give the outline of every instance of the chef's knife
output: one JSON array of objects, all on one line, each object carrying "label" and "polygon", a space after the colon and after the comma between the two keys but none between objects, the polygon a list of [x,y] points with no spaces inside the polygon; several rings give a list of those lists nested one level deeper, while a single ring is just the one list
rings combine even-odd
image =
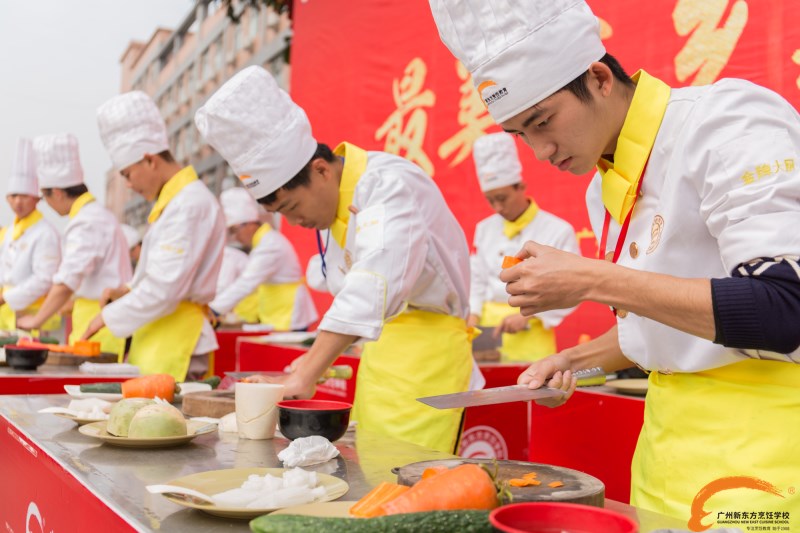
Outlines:
[{"label": "chef's knife", "polygon": [[[545,398],[556,398],[564,396],[566,393],[560,389],[545,387],[530,390],[525,384],[508,386],[419,398],[416,400],[438,409],[446,409],[486,405],[518,401],[527,401]],[[605,372],[599,367],[582,370],[573,373],[578,379],[578,386],[601,385],[605,382]]]}]

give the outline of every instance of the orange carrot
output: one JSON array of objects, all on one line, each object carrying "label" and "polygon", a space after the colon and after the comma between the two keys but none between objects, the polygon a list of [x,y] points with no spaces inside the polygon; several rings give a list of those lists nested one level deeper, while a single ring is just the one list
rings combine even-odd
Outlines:
[{"label": "orange carrot", "polygon": [[132,398],[136,397],[145,398],[151,398],[158,397],[170,402],[174,400],[175,386],[175,381],[174,377],[168,374],[153,374],[124,381],[121,386],[123,398]]},{"label": "orange carrot", "polygon": [[509,485],[516,487],[538,486],[542,483],[536,479],[530,478],[515,478],[509,480]]},{"label": "orange carrot", "polygon": [[430,467],[425,469],[421,475],[421,479],[426,479],[434,476],[448,470],[448,468],[444,466],[438,466],[434,467]]},{"label": "orange carrot", "polygon": [[564,483],[560,481],[554,481],[548,484],[548,486],[552,488],[555,488],[564,486]]},{"label": "orange carrot", "polygon": [[502,269],[504,269],[509,268],[516,265],[517,264],[522,262],[522,259],[512,256],[504,256],[502,264]]},{"label": "orange carrot", "polygon": [[496,486],[490,475],[478,465],[472,464],[464,464],[418,482],[408,491],[383,505],[387,515],[438,510],[487,510],[496,508],[499,504]]},{"label": "orange carrot", "polygon": [[394,499],[410,489],[410,487],[387,482],[382,482],[359,500],[349,509],[349,514],[354,517],[369,518],[378,516],[382,516],[386,514],[382,507],[383,504]]},{"label": "orange carrot", "polygon": [[525,474],[521,477],[524,479],[533,479],[537,478],[537,473],[535,472],[530,472]]}]

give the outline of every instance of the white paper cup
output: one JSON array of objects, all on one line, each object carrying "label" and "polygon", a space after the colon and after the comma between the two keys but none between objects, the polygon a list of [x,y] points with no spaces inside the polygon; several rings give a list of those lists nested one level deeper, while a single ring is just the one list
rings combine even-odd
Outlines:
[{"label": "white paper cup", "polygon": [[235,410],[238,434],[240,438],[253,439],[273,439],[276,428],[278,415],[276,403],[283,399],[284,386],[280,384],[236,382],[235,387]]}]

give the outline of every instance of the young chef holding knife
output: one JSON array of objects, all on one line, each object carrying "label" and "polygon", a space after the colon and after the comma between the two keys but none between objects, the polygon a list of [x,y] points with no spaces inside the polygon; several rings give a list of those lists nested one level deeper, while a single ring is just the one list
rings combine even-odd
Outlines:
[{"label": "young chef holding knife", "polygon": [[[631,504],[686,519],[694,526],[711,524],[720,512],[777,512],[790,520],[790,530],[800,530],[800,496],[793,491],[797,483],[796,456],[800,438],[800,365],[800,292],[800,236],[800,117],[780,95],[742,80],[722,80],[710,86],[673,89],[642,71],[629,78],[600,42],[597,20],[583,0],[543,0],[503,3],[503,10],[484,0],[430,0],[442,40],[468,68],[493,118],[506,130],[521,137],[541,159],[577,175],[599,169],[586,195],[591,221],[606,261],[583,258],[529,241],[518,255],[526,261],[501,273],[513,305],[526,315],[592,300],[616,307],[616,326],[596,339],[534,363],[518,380],[533,387],[571,385],[571,371],[598,365],[611,372],[634,362],[650,372],[645,419],[633,463]],[[702,512],[692,507],[694,497],[723,477],[734,485],[713,495]]]},{"label": "young chef holding knife", "polygon": [[225,226],[219,204],[191,166],[181,167],[170,154],[165,124],[154,102],[144,92],[134,91],[113,97],[98,109],[97,116],[101,138],[116,168],[125,179],[128,186],[147,200],[155,202],[148,217],[149,228],[143,240],[140,259],[130,285],[109,287],[104,296],[105,303],[111,300],[93,320],[85,336],[104,326],[121,337],[132,336],[128,362],[139,367],[143,374],[169,373],[178,381],[202,377],[210,367],[209,354],[218,348],[216,337],[208,319],[206,305],[214,298],[225,239]]},{"label": "young chef holding knife", "polygon": [[469,333],[465,322],[468,312],[468,250],[462,231],[432,179],[413,164],[395,155],[367,151],[345,142],[333,151],[314,140],[306,115],[262,68],[250,67],[233,76],[197,113],[195,121],[204,138],[225,158],[251,194],[270,211],[283,213],[288,222],[324,232],[320,238],[327,285],[336,298],[321,322],[317,340],[292,374],[282,380],[288,397],[311,397],[318,378],[351,343],[360,339],[368,341],[361,356],[353,413],[360,427],[451,453],[458,441],[461,410],[439,411],[415,401],[416,397],[467,390],[473,365]]},{"label": "young chef holding knife", "polygon": [[60,215],[70,217],[63,237],[62,258],[47,297],[35,315],[22,317],[17,322],[20,329],[39,329],[75,295],[72,311],[72,332],[69,338],[70,345],[80,338],[101,342],[101,351],[124,355],[124,337],[116,336],[107,329],[89,329],[91,318],[100,310],[100,300],[106,286],[127,283],[132,276],[126,241],[116,217],[96,200],[84,183],[77,138],[70,134],[55,134],[36,137],[33,142],[39,185],[49,206]]}]

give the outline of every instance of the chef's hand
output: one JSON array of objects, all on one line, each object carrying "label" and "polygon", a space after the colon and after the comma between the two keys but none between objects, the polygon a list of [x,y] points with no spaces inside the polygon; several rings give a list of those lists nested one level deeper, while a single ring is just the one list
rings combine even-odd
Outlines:
[{"label": "chef's hand", "polygon": [[284,368],[284,372],[288,373],[292,373],[296,371],[302,364],[303,360],[305,359],[307,354],[303,354],[292,360],[288,366]]},{"label": "chef's hand", "polygon": [[477,327],[480,320],[479,316],[474,314],[470,314],[468,317],[467,322],[467,326],[468,328],[472,328]]},{"label": "chef's hand", "polygon": [[593,270],[596,260],[590,259],[531,241],[528,241],[516,256],[524,261],[500,272],[500,279],[507,284],[506,290],[510,296],[508,302],[512,307],[519,307],[523,316],[530,316],[542,311],[574,307],[583,300],[584,293],[593,281]]},{"label": "chef's hand", "polygon": [[280,376],[270,376],[258,374],[246,377],[243,381],[251,383],[275,383],[284,385],[284,399],[308,399],[314,396],[316,389],[316,383],[309,384],[304,382],[297,373]]},{"label": "chef's hand", "polygon": [[529,318],[521,315],[522,314],[514,314],[504,318],[500,324],[494,328],[493,335],[494,338],[498,338],[503,333],[516,333],[525,330],[528,326]]},{"label": "chef's hand", "polygon": [[548,398],[536,400],[537,404],[549,407],[556,407],[565,403],[573,394],[577,385],[577,379],[572,375],[569,359],[561,354],[554,354],[535,362],[518,377],[518,384],[527,386],[532,389],[538,388],[543,385],[563,390],[566,394],[560,398]]},{"label": "chef's hand", "polygon": [[24,330],[28,331],[40,328],[41,324],[37,319],[36,321],[35,315],[27,315],[16,318],[16,328],[20,330]]},{"label": "chef's hand", "polygon": [[90,323],[86,330],[81,337],[80,340],[87,340],[105,326],[105,324],[101,313],[98,314]]},{"label": "chef's hand", "polygon": [[124,285],[119,287],[113,288],[107,288],[103,290],[101,297],[99,301],[100,307],[103,307],[109,303],[120,298],[129,292],[130,292],[130,288]]}]

